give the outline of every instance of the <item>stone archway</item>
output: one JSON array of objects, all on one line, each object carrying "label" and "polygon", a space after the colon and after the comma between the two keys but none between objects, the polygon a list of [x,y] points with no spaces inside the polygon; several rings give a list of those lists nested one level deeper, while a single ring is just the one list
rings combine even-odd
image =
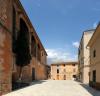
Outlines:
[{"label": "stone archway", "polygon": [[28,28],[24,20],[22,19],[20,19],[20,32],[18,34],[17,42],[16,55],[17,55],[16,58],[17,59],[16,62],[17,65],[22,67],[25,66],[30,63],[31,55],[30,54],[30,50],[29,45],[30,47],[29,42],[29,33]]}]

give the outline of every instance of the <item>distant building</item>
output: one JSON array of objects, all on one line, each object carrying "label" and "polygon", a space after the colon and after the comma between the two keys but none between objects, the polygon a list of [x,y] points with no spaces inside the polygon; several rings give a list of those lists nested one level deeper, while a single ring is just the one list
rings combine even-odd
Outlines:
[{"label": "distant building", "polygon": [[78,62],[63,62],[61,63],[51,64],[51,79],[54,80],[72,80],[76,78],[77,78],[78,68]]},{"label": "distant building", "polygon": [[[36,80],[47,79],[46,69],[47,59],[47,54],[36,32],[33,26],[24,9],[21,3],[20,4],[20,0],[0,0],[0,96],[3,94],[10,92],[14,88],[14,84],[15,84],[20,81],[22,83],[29,83],[33,81],[31,80]],[[16,85],[15,86],[16,88]]]},{"label": "distant building", "polygon": [[89,75],[90,61],[90,55],[88,47],[87,49],[86,47],[94,32],[94,28],[93,30],[90,30],[84,31],[81,39],[78,51],[78,55],[79,67],[79,77],[81,82],[85,83],[89,83]]},{"label": "distant building", "polygon": [[89,47],[90,51],[90,85],[95,88],[100,90],[100,25],[99,23],[94,33],[87,46],[88,49]]}]

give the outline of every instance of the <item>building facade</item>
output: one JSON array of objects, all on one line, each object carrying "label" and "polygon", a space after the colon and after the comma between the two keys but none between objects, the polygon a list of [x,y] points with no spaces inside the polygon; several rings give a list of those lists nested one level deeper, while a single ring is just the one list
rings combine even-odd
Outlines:
[{"label": "building facade", "polygon": [[89,42],[87,47],[90,48],[90,85],[95,88],[100,90],[100,25],[99,23],[90,41]]},{"label": "building facade", "polygon": [[88,84],[89,82],[89,72],[90,68],[89,70],[90,64],[90,56],[89,51],[91,51],[87,48],[86,47],[93,34],[94,30],[88,30],[84,32],[83,33],[80,43],[78,51],[78,55],[79,67],[79,80],[83,83],[84,83]]},{"label": "building facade", "polygon": [[54,80],[74,80],[72,79],[77,78],[78,70],[78,62],[63,62],[61,63],[51,64],[51,79]]},{"label": "building facade", "polygon": [[47,78],[46,71],[47,58],[47,54],[36,32],[22,5],[19,0],[0,0],[0,95],[1,96],[1,94],[4,94],[9,92],[12,91],[12,87],[14,83],[20,80],[22,82],[27,83],[32,81],[33,80],[38,80],[45,79]]}]

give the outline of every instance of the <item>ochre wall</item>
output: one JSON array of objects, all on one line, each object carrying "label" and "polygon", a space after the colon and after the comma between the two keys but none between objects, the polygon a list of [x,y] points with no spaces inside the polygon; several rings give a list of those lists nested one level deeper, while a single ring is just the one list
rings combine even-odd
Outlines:
[{"label": "ochre wall", "polygon": [[[92,46],[90,48],[90,52],[91,56],[90,61],[91,59],[90,64],[91,62],[90,69],[91,74],[90,77],[90,81],[92,81],[92,74],[93,70],[96,70],[96,74],[97,72],[96,77],[96,82],[99,82],[100,84],[100,34],[99,34],[96,40]],[[94,59],[93,55],[93,51],[96,50],[96,57]],[[99,29],[100,31],[100,28]]]},{"label": "ochre wall", "polygon": [[[52,64],[51,67],[51,79],[54,80],[64,80],[64,75],[66,75],[65,79],[68,80],[73,80],[73,75],[76,75],[77,77],[78,71],[78,64],[74,63],[77,65],[73,66],[73,64],[65,64],[65,67],[64,64],[58,64],[59,66],[59,68],[57,68],[57,64]],[[59,73],[57,73],[57,69],[59,69]]]},{"label": "ochre wall", "polygon": [[[79,63],[79,69],[80,73],[79,71],[80,77],[80,81],[83,83],[88,84],[89,83],[89,79],[90,65],[90,51],[88,47],[87,49],[87,45],[92,36],[93,32],[91,31],[87,32],[89,31],[85,32],[84,33],[81,40],[79,49],[80,51],[80,53],[78,57]],[[81,47],[82,47],[82,48],[81,49]]]}]

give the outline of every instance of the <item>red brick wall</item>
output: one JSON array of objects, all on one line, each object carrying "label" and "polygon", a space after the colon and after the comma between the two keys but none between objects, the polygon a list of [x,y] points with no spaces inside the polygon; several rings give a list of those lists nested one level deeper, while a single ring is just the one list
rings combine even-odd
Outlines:
[{"label": "red brick wall", "polygon": [[[21,7],[20,5],[19,7],[17,0],[0,0],[0,94],[4,94],[10,92],[12,88],[12,77],[13,75],[13,80],[18,80],[19,70],[18,66],[16,66],[16,70],[13,70],[12,65],[13,65],[13,61],[12,58],[13,60],[12,45],[12,15],[13,17],[12,12],[12,6],[15,5],[14,6],[16,10],[16,27],[17,31],[20,30],[19,25],[20,27],[19,23],[19,19],[22,18],[23,18],[28,26],[29,30],[29,33],[32,27],[30,27],[30,24],[27,18],[27,17]],[[46,79],[45,69],[45,65],[42,64],[38,62],[37,61],[34,57],[29,65],[24,67],[22,73],[23,74],[22,77],[23,81],[26,82],[32,81],[32,68],[35,67],[36,71],[36,80]],[[12,1],[14,1],[13,3],[15,4],[12,5]],[[20,15],[20,9],[22,13]]]},{"label": "red brick wall", "polygon": [[5,34],[5,39],[3,45],[4,43],[4,46],[0,48],[3,53],[4,54],[0,55],[1,63],[2,68],[1,66],[2,70],[1,68],[2,71],[0,72],[1,76],[1,90],[4,92],[2,93],[6,93],[10,91],[11,91],[11,76],[12,78],[11,70],[11,66],[12,62],[11,57],[11,52],[10,48],[12,48],[8,45],[11,45],[11,41],[9,40],[11,40],[9,34],[9,33],[3,31],[4,33],[2,34]]},{"label": "red brick wall", "polygon": [[0,0],[0,94],[4,94],[9,92],[10,90],[11,92],[11,63],[12,65],[11,54],[12,54],[11,51],[11,25],[12,27],[11,22],[11,12],[8,10],[11,10],[11,6],[12,2],[11,1],[13,0]]},{"label": "red brick wall", "polygon": [[35,68],[35,79],[38,80],[42,80],[47,79],[46,73],[46,69],[45,65],[44,65],[40,63],[33,57],[32,59],[31,66],[31,67]]}]

